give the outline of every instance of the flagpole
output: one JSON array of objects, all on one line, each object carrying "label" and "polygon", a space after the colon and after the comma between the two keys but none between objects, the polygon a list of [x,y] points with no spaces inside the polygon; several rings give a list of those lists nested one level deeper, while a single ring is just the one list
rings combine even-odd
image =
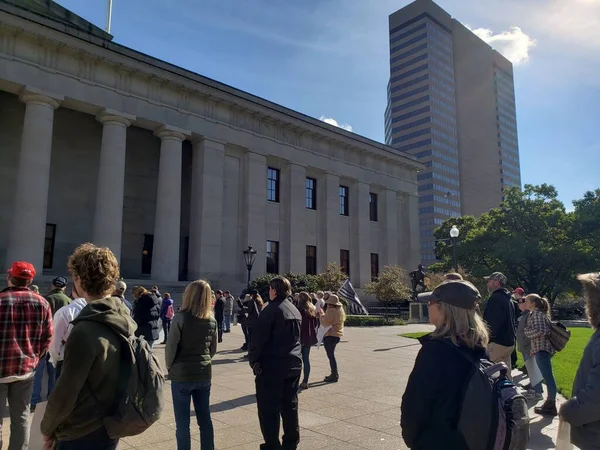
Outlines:
[{"label": "flagpole", "polygon": [[112,7],[112,0],[108,0],[107,16],[106,27],[106,32],[110,34],[111,27]]}]

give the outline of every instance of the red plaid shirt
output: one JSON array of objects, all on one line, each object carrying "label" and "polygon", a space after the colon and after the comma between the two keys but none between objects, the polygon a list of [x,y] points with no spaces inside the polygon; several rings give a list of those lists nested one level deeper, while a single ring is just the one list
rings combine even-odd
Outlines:
[{"label": "red plaid shirt", "polygon": [[27,288],[10,287],[0,291],[0,379],[15,376],[24,376],[34,371],[38,364],[40,357],[48,351],[53,331],[51,309],[49,304],[44,298]]}]

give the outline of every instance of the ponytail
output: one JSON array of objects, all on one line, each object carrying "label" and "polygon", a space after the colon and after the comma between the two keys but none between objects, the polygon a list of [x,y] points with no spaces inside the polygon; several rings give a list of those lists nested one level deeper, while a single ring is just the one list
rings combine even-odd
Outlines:
[{"label": "ponytail", "polygon": [[526,298],[533,303],[537,309],[544,313],[551,320],[551,310],[549,301],[544,297],[542,297],[537,294],[529,294]]}]

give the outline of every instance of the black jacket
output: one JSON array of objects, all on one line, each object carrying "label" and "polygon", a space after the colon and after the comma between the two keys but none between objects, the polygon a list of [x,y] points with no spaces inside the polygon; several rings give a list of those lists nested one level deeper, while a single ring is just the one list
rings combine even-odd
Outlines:
[{"label": "black jacket", "polygon": [[135,334],[137,336],[143,336],[148,341],[156,341],[159,337],[159,321],[161,305],[161,299],[150,292],[141,296],[135,303],[133,310],[133,317],[138,327]]},{"label": "black jacket", "polygon": [[464,347],[453,348],[439,339],[427,335],[419,339],[422,347],[417,357],[402,399],[401,412],[401,422],[402,434],[408,448],[419,450],[470,450],[457,428],[464,389],[468,380],[468,375],[473,366],[468,360],[459,354],[459,352],[470,352],[479,359],[485,357],[485,351],[482,347],[475,350]]},{"label": "black jacket", "polygon": [[219,323],[223,322],[224,318],[225,299],[224,297],[220,297],[216,299],[214,309],[214,313],[217,323]]},{"label": "black jacket", "polygon": [[277,298],[262,310],[259,316],[250,341],[249,352],[249,361],[251,366],[259,363],[262,370],[283,371],[300,369],[302,365],[300,336],[302,319],[299,310],[286,298]]},{"label": "black jacket", "polygon": [[493,292],[490,297],[486,306],[483,317],[485,321],[488,325],[490,330],[490,342],[509,347],[515,345],[515,314],[514,305],[510,294],[507,289],[501,288]]}]

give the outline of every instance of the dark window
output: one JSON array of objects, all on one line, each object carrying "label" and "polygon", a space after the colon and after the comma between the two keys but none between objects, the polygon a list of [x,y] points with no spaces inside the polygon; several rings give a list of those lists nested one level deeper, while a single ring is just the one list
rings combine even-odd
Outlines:
[{"label": "dark window", "polygon": [[151,275],[152,261],[153,245],[154,235],[144,234],[143,240],[142,259],[142,275]]},{"label": "dark window", "polygon": [[43,264],[43,269],[51,269],[53,265],[53,260],[55,243],[56,231],[56,224],[46,224],[45,237],[44,247]]},{"label": "dark window", "polygon": [[275,274],[279,273],[279,257],[278,248],[279,242],[275,241],[267,241],[267,273]]},{"label": "dark window", "polygon": [[378,195],[374,193],[370,193],[369,196],[369,204],[370,216],[370,220],[376,222],[378,221]]},{"label": "dark window", "polygon": [[279,169],[269,167],[268,170],[267,195],[267,200],[274,202],[279,202],[280,184],[280,173]]},{"label": "dark window", "polygon": [[306,275],[317,275],[317,258],[316,254],[317,250],[316,246],[306,246]]},{"label": "dark window", "polygon": [[339,210],[340,215],[348,216],[349,214],[349,208],[348,197],[349,191],[348,187],[344,186],[339,186],[340,207]]},{"label": "dark window", "polygon": [[343,272],[348,276],[350,276],[350,271],[349,250],[342,250],[344,249],[340,250],[340,265],[342,269]]},{"label": "dark window", "polygon": [[316,210],[316,195],[317,183],[316,179],[310,178],[306,178],[306,192],[305,194],[306,198],[305,202],[306,204],[306,208],[309,209]]},{"label": "dark window", "polygon": [[378,278],[379,274],[379,265],[378,254],[374,253],[371,253],[371,280],[374,281]]}]

